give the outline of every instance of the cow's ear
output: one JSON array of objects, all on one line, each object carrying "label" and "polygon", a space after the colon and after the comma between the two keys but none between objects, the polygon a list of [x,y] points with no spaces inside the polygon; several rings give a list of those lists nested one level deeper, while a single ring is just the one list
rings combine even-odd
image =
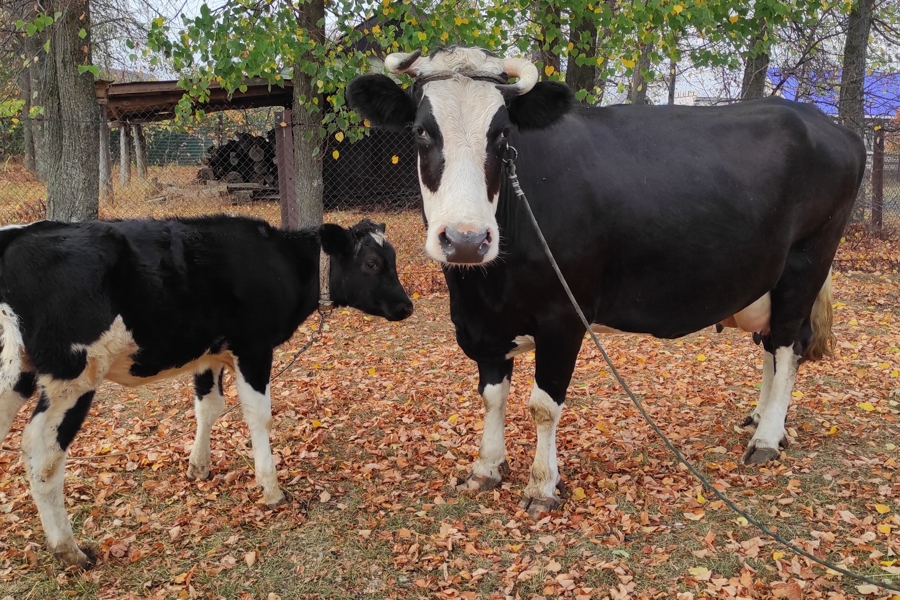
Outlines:
[{"label": "cow's ear", "polygon": [[376,228],[383,234],[386,233],[386,223],[379,223],[381,224],[376,224]]},{"label": "cow's ear", "polygon": [[352,254],[354,244],[351,233],[339,225],[326,223],[320,226],[319,231],[319,235],[322,247],[326,254],[334,256],[348,256]]},{"label": "cow's ear", "polygon": [[346,93],[346,98],[351,108],[370,121],[375,126],[396,129],[401,129],[414,120],[416,112],[414,103],[411,97],[405,92],[391,78],[380,74],[358,76],[348,83]]},{"label": "cow's ear", "polygon": [[538,82],[529,92],[514,97],[510,100],[508,110],[511,121],[521,130],[535,130],[549,127],[558,121],[570,111],[574,103],[574,94],[568,86],[559,82]]}]

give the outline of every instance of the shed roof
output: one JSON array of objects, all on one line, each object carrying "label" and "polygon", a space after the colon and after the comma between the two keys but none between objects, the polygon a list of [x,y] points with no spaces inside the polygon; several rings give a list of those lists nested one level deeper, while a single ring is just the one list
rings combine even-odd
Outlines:
[{"label": "shed roof", "polygon": [[[106,100],[108,120],[135,123],[166,120],[174,118],[176,106],[185,93],[176,80],[162,81],[147,81],[124,83],[115,83],[99,80],[94,83],[98,101]],[[209,89],[209,101],[194,103],[194,108],[210,112],[225,110],[273,106],[290,107],[292,101],[293,85],[291,80],[284,80],[282,86],[273,86],[266,80],[261,78],[245,79],[246,91],[235,91],[230,94],[218,84],[210,84]]]}]

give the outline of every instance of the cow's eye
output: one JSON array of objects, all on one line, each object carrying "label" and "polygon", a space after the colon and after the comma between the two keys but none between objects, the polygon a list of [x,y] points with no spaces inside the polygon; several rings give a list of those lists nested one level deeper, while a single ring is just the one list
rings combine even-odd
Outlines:
[{"label": "cow's eye", "polygon": [[415,127],[415,132],[417,137],[421,139],[426,139],[429,137],[428,133],[425,129],[425,128],[420,125]]},{"label": "cow's eye", "polygon": [[370,260],[366,262],[366,267],[371,270],[376,271],[378,266],[376,261],[374,260]]}]

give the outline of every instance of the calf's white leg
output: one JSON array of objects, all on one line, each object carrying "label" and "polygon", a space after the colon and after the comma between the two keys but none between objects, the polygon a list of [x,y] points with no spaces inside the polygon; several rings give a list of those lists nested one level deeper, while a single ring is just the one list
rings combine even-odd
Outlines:
[{"label": "calf's white leg", "polygon": [[221,384],[222,370],[208,370],[195,376],[195,415],[197,422],[197,431],[190,457],[187,473],[188,480],[206,480],[210,474],[210,439],[212,426],[224,410],[225,400],[221,393]]},{"label": "calf's white leg", "polygon": [[768,401],[761,413],[756,431],[750,441],[744,456],[744,464],[763,463],[776,458],[780,455],[780,449],[787,446],[787,436],[784,426],[801,356],[795,354],[792,346],[784,346],[775,349],[772,381]]}]

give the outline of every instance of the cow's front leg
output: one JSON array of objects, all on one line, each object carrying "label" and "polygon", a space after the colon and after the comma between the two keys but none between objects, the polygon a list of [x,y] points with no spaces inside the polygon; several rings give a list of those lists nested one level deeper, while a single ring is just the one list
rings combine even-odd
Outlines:
[{"label": "cow's front leg", "polygon": [[210,474],[210,443],[211,429],[214,423],[224,410],[225,402],[222,392],[222,381],[223,369],[215,370],[209,369],[194,376],[195,396],[195,416],[197,423],[197,430],[189,461],[187,472],[187,479],[200,481],[208,478]]},{"label": "cow's front leg", "polygon": [[745,418],[740,426],[755,429],[759,426],[762,416],[766,411],[770,399],[772,384],[774,377],[774,355],[766,349],[764,352],[763,371],[763,375],[759,397],[757,405],[750,415]]},{"label": "cow's front leg", "polygon": [[513,358],[498,362],[479,362],[479,392],[482,396],[485,409],[484,424],[478,457],[466,479],[459,483],[458,488],[479,491],[491,489],[499,485],[505,475],[509,473],[509,466],[506,458],[505,441],[505,419],[513,365]]},{"label": "cow's front leg", "polygon": [[529,480],[519,507],[526,509],[531,517],[537,519],[541,513],[552,511],[559,505],[563,488],[557,460],[556,433],[565,400],[566,391],[570,381],[583,336],[573,333],[568,336],[558,335],[546,337],[535,336],[535,381],[528,407],[537,432],[537,443]]},{"label": "cow's front leg", "polygon": [[90,567],[95,561],[95,553],[89,549],[87,553],[77,545],[65,508],[63,493],[67,449],[80,428],[87,413],[94,395],[93,389],[81,395],[59,395],[49,396],[43,389],[41,397],[29,423],[23,431],[22,442],[23,459],[33,498],[37,507],[49,549],[64,566]]},{"label": "cow's front leg", "polygon": [[284,494],[278,486],[276,470],[271,450],[269,435],[272,423],[269,378],[271,368],[272,352],[268,351],[254,354],[245,353],[238,356],[236,368],[236,378],[238,395],[240,399],[243,414],[249,430],[253,449],[256,481],[263,489],[263,503],[273,506],[283,503],[286,499]]},{"label": "cow's front leg", "polygon": [[784,425],[801,356],[795,354],[792,346],[783,346],[775,349],[774,356],[774,374],[769,392],[769,399],[762,412],[755,432],[749,443],[743,459],[745,464],[762,463],[778,458],[781,448],[787,447],[787,437]]}]

